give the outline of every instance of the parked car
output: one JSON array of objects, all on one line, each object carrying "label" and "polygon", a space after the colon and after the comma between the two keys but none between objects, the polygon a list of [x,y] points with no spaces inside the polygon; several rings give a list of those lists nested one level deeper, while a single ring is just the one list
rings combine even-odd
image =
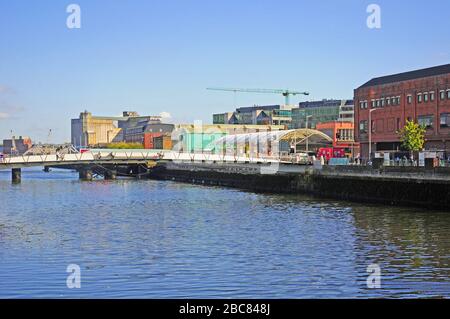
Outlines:
[{"label": "parked car", "polygon": [[312,165],[315,158],[315,153],[311,152],[305,153],[307,152],[301,152],[296,154],[295,155],[295,161],[297,164],[308,165]]}]

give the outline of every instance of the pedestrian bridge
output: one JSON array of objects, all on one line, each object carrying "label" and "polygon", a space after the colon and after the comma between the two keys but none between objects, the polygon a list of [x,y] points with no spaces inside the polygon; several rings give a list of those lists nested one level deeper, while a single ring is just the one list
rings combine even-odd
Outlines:
[{"label": "pedestrian bridge", "polygon": [[58,167],[89,164],[121,164],[144,163],[151,160],[155,160],[160,158],[160,154],[155,152],[141,151],[109,151],[91,151],[82,153],[70,154],[56,154],[34,155],[27,155],[7,157],[0,159],[0,169],[22,168],[26,167],[43,166],[58,166]]},{"label": "pedestrian bridge", "polygon": [[70,154],[27,155],[19,156],[7,157],[0,159],[0,169],[5,169],[20,168],[38,166],[56,166],[60,167],[87,164],[112,164],[121,165],[141,163],[146,163],[150,161],[159,161],[163,160],[170,161],[184,161],[188,162],[195,161],[199,161],[203,162],[208,161],[239,162],[259,162],[264,163],[279,162],[274,158],[262,157],[254,158],[246,156],[228,155],[200,153],[184,153],[168,150],[111,150],[104,149],[100,150],[92,150],[84,153]]},{"label": "pedestrian bridge", "polygon": [[[137,176],[147,172],[148,168],[160,161],[189,162],[222,162],[245,163],[269,163],[280,162],[275,158],[263,157],[254,158],[244,154],[240,156],[236,155],[215,154],[201,153],[185,153],[169,150],[122,150],[98,149],[81,153],[69,154],[53,154],[13,156],[0,158],[0,170],[4,170],[11,169],[13,182],[20,182],[21,178],[21,169],[29,167],[47,167],[72,169],[79,170],[81,179],[91,179],[93,173],[105,176],[105,178],[115,178],[119,167],[122,171],[129,172],[130,175]],[[127,173],[121,174],[127,176]]]}]

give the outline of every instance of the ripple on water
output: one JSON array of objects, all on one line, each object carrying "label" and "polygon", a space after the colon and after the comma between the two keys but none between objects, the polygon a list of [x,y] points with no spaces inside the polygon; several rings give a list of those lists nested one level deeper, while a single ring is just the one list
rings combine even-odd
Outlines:
[{"label": "ripple on water", "polygon": [[[99,180],[89,183],[79,182],[75,173],[56,171],[49,173],[33,170],[23,172],[23,184],[12,186],[6,173],[0,171],[0,297],[91,297],[232,298],[241,297],[245,298],[406,297],[450,297],[450,217],[444,213],[405,208],[361,205],[313,198],[306,196],[260,194],[216,187],[204,187],[169,182],[122,180],[107,182]],[[72,263],[80,264],[82,276],[82,289],[70,290],[66,287],[66,266]],[[366,288],[367,266],[374,263],[381,265],[382,287],[379,291]]]}]

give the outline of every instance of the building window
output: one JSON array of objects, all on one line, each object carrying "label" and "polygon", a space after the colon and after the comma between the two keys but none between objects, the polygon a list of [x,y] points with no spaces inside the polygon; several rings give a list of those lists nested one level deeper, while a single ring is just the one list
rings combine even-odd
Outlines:
[{"label": "building window", "polygon": [[423,96],[423,100],[425,103],[428,102],[429,98],[428,93],[424,93]]},{"label": "building window", "polygon": [[362,120],[361,122],[360,120],[359,127],[360,133],[367,133],[367,131],[368,121],[366,120]]},{"label": "building window", "polygon": [[440,92],[440,100],[444,100],[445,98],[445,92],[446,91],[442,90]]},{"label": "building window", "polygon": [[366,109],[367,107],[367,101],[361,101],[360,104],[360,108],[362,109]]},{"label": "building window", "polygon": [[432,103],[435,99],[435,92],[433,91],[431,92],[429,92],[430,100]]},{"label": "building window", "polygon": [[375,108],[375,100],[371,100],[371,108]]},{"label": "building window", "polygon": [[432,128],[433,126],[433,115],[421,115],[423,116],[418,116],[418,124],[424,126],[428,129]]},{"label": "building window", "polygon": [[396,106],[399,105],[399,97],[391,97],[391,104],[392,106]]},{"label": "building window", "polygon": [[422,103],[422,95],[420,92],[417,96],[417,101],[418,103]]},{"label": "building window", "polygon": [[397,97],[393,97],[391,98],[391,102],[393,106],[396,106],[400,104],[400,98],[398,95]]},{"label": "building window", "polygon": [[381,107],[384,107],[385,105],[385,99],[383,99],[385,98],[381,99]]},{"label": "building window", "polygon": [[386,98],[386,105],[389,106],[391,105],[391,99],[390,98]]},{"label": "building window", "polygon": [[408,95],[407,98],[407,103],[410,104],[412,103],[412,95]]},{"label": "building window", "polygon": [[450,127],[450,113],[441,113],[440,116],[440,127],[442,128],[446,128]]},{"label": "building window", "polygon": [[351,130],[347,129],[338,129],[338,132],[336,134],[336,139],[340,141],[347,141],[352,140]]},{"label": "building window", "polygon": [[397,118],[396,121],[396,130],[399,131],[400,129],[400,120],[401,122],[400,118]]},{"label": "building window", "polygon": [[450,90],[447,90],[447,99],[450,99]]}]

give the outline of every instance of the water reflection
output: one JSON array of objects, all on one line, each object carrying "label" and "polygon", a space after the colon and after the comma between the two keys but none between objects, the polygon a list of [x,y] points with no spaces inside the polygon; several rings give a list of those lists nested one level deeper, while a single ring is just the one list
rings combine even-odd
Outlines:
[{"label": "water reflection", "polygon": [[[76,174],[56,171],[49,174],[37,171],[23,173],[23,184],[11,186],[8,173],[0,171],[0,296],[13,297],[248,297],[275,298],[372,297],[450,297],[449,281],[450,221],[447,213],[385,206],[371,206],[306,197],[258,194],[230,189],[203,187],[166,182],[125,180],[111,181],[78,182]],[[65,269],[69,263],[78,263],[82,269],[82,289],[67,290]],[[382,271],[382,288],[377,291],[366,287],[366,267],[373,263],[379,264]]]},{"label": "water reflection", "polygon": [[361,264],[371,262],[380,264],[383,270],[384,288],[392,291],[393,295],[399,295],[421,294],[425,291],[429,291],[431,296],[444,296],[450,294],[450,215],[446,212],[427,211],[409,208],[369,207],[371,208],[354,207],[353,212],[355,224],[357,230],[356,235],[358,245],[356,250]]}]

